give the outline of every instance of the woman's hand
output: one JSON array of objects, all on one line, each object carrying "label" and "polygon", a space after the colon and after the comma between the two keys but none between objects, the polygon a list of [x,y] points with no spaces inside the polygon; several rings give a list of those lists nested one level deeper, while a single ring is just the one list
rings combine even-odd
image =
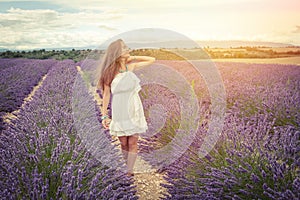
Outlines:
[{"label": "woman's hand", "polygon": [[127,59],[128,64],[129,63],[136,60],[136,56],[129,56]]},{"label": "woman's hand", "polygon": [[109,129],[109,125],[111,121],[111,119],[109,118],[105,118],[107,119],[102,120],[102,124],[105,129],[108,130]]}]

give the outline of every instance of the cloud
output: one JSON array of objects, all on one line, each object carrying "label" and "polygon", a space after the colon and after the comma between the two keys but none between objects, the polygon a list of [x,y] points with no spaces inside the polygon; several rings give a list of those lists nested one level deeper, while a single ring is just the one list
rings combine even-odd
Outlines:
[{"label": "cloud", "polygon": [[113,25],[109,26],[103,24],[103,22],[113,24],[113,22],[124,17],[122,13],[125,10],[117,9],[107,10],[103,12],[91,12],[63,13],[53,10],[45,9],[25,10],[17,8],[11,8],[5,13],[0,13],[0,35],[1,33],[0,44],[1,47],[16,49],[47,47],[59,47],[89,45],[91,45],[93,41],[99,43],[99,38],[93,39],[99,32],[107,32],[101,34],[102,39],[107,34],[117,30]]},{"label": "cloud", "polygon": [[6,27],[11,29],[12,30],[16,31],[29,30],[47,30],[51,29],[52,30],[57,28],[64,27],[69,28],[67,27],[71,25],[70,24],[64,23],[64,19],[63,21],[60,15],[59,17],[59,13],[53,10],[25,10],[12,8],[8,10],[7,9],[7,13],[1,13],[0,16],[0,23],[2,27]]},{"label": "cloud", "polygon": [[79,25],[86,24],[96,24],[102,21],[113,20],[118,19],[123,17],[124,15],[119,12],[112,11],[108,11],[101,13],[86,12],[70,13],[60,13],[56,11],[52,10],[24,10],[17,8],[11,8],[5,13],[0,13],[0,24],[4,27],[9,27],[14,29],[33,28],[33,29],[38,28],[48,29],[57,28],[63,28],[63,29],[75,27]]},{"label": "cloud", "polygon": [[[5,13],[0,13],[0,46],[10,48],[24,48],[49,47],[50,43],[54,47],[86,45],[93,45],[94,42],[107,39],[118,33],[138,28],[151,27],[164,28],[176,31],[194,39],[212,39],[217,40],[234,39],[271,40],[284,42],[292,40],[298,44],[300,28],[297,25],[295,30],[291,30],[294,26],[299,18],[299,14],[292,12],[285,12],[281,15],[274,15],[273,9],[277,12],[277,7],[279,7],[279,0],[275,0],[277,6],[274,6],[271,0],[229,0],[225,3],[219,0],[204,1],[194,0],[177,1],[171,0],[142,0],[138,1],[132,0],[71,0],[44,0],[23,0],[13,1],[5,0],[0,2],[0,7],[2,2],[14,2],[14,8],[6,9],[11,4],[5,3],[6,7],[1,10]],[[288,0],[288,2],[296,2],[296,0]],[[42,7],[48,9],[33,9]],[[39,4],[36,2],[44,2]],[[278,33],[272,29],[279,31]]]},{"label": "cloud", "polygon": [[110,31],[114,31],[119,29],[116,29],[116,28],[105,25],[100,25],[98,26],[101,30],[102,29]]},{"label": "cloud", "polygon": [[[0,48],[17,49],[21,50],[25,49],[46,48],[52,48],[75,47],[98,46],[102,43],[103,38],[102,34],[93,31],[79,32],[72,33],[70,32],[51,32],[42,34],[38,32],[32,32],[28,31],[28,32],[17,33],[10,30],[6,30],[5,33],[8,34],[5,38],[5,40],[0,39],[1,40],[0,44]],[[0,29],[0,34],[3,35],[4,31]]]}]

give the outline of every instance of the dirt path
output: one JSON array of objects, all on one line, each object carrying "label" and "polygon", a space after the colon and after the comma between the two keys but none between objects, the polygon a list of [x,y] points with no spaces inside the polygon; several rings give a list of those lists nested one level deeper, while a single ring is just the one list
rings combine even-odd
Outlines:
[{"label": "dirt path", "polygon": [[[136,186],[137,192],[137,196],[142,200],[159,200],[163,193],[166,193],[166,189],[160,186],[160,183],[166,183],[166,182],[163,177],[165,173],[161,173],[155,172],[158,170],[153,168],[138,154],[134,167],[133,171],[135,175],[134,175],[133,179]],[[100,107],[102,103],[102,100],[96,92],[96,88],[90,87],[92,88],[88,88],[92,91],[95,101],[96,100],[98,106]],[[122,154],[121,149],[120,141],[118,140],[116,136],[112,136],[115,142],[114,145],[117,145],[118,150],[119,148],[119,153]],[[79,73],[83,73],[81,70],[80,66],[77,66],[77,71],[78,69]]]},{"label": "dirt path", "polygon": [[163,193],[166,193],[166,189],[161,187],[160,184],[160,183],[164,183],[165,181],[162,174],[152,172],[150,173],[144,173],[136,174],[134,177],[135,183],[137,187],[137,196],[142,200],[157,200],[161,199]]},{"label": "dirt path", "polygon": [[[136,186],[137,192],[137,196],[142,200],[159,200],[163,193],[166,193],[166,189],[160,186],[160,183],[167,183],[163,177],[166,173],[159,173],[156,171],[158,170],[153,168],[138,154],[133,170],[134,174],[135,174],[133,178]],[[122,154],[121,150],[120,141],[115,136],[111,136],[114,138],[112,139],[117,139],[115,143],[112,144],[116,145],[120,149],[119,153]]]}]

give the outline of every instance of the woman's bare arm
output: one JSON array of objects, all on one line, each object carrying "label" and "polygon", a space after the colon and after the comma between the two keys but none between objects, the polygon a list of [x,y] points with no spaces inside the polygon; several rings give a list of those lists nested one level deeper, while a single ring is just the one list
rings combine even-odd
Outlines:
[{"label": "woman's bare arm", "polygon": [[155,62],[156,58],[155,60],[155,57],[145,56],[130,56],[130,61],[135,61],[137,62],[132,64],[133,68],[131,70],[135,69],[136,68],[148,66]]},{"label": "woman's bare arm", "polygon": [[[103,98],[102,101],[102,116],[107,115],[108,117],[108,113],[107,109],[110,99],[110,87],[108,85],[104,84]],[[106,129],[110,126],[106,123],[104,122],[107,120],[103,120],[102,125],[103,123],[103,125]]]}]

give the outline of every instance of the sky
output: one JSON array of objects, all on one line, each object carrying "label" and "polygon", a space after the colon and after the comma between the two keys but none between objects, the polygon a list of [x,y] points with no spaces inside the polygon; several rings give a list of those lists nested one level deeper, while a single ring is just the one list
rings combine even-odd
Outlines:
[{"label": "sky", "polygon": [[178,0],[66,0],[20,1],[0,0],[0,48],[26,50],[40,48],[55,48],[96,46],[116,35],[136,29],[147,28],[160,28],[174,31],[194,40],[212,40],[216,41],[233,40],[256,41],[286,43],[294,45],[300,45],[300,0],[294,0]]}]

